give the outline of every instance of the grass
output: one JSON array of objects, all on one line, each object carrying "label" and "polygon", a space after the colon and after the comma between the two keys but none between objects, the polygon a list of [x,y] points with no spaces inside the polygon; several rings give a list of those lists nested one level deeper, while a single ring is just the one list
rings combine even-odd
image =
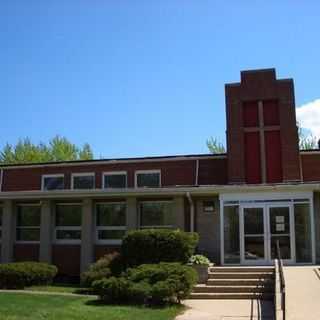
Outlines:
[{"label": "grass", "polygon": [[174,306],[158,309],[154,309],[135,306],[114,306],[97,304],[95,300],[83,297],[79,297],[53,296],[32,294],[0,293],[0,320],[57,320],[96,320],[100,319],[117,320],[171,320],[182,311],[182,306]]},{"label": "grass", "polygon": [[61,284],[58,283],[50,285],[46,286],[37,286],[27,287],[24,289],[33,291],[50,292],[69,293],[75,293],[79,294],[84,293],[86,294],[88,291],[88,289],[81,288],[80,286],[75,285]]}]

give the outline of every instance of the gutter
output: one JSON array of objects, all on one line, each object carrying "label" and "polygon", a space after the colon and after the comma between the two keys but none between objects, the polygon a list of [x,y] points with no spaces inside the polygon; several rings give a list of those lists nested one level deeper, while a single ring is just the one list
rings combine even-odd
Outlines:
[{"label": "gutter", "polygon": [[299,184],[286,184],[264,185],[221,185],[195,186],[182,186],[153,188],[126,188],[121,190],[117,189],[111,189],[107,190],[101,189],[79,190],[74,190],[70,189],[50,191],[33,190],[27,191],[2,191],[0,194],[0,200],[11,199],[32,199],[69,198],[82,198],[91,197],[95,198],[120,197],[159,196],[186,196],[187,193],[194,196],[209,196],[221,194],[230,194],[239,193],[244,194],[254,192],[254,193],[271,192],[286,192],[309,191],[313,191],[320,192],[320,183],[301,183]]},{"label": "gutter", "polygon": [[190,192],[187,192],[186,195],[189,202],[190,208],[190,232],[194,232],[194,222],[195,218],[194,203],[191,197]]}]

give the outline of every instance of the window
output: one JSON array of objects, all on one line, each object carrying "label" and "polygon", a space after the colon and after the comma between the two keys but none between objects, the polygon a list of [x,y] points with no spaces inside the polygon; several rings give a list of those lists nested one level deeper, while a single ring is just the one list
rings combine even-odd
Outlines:
[{"label": "window", "polygon": [[3,213],[3,209],[1,205],[0,206],[0,242],[1,244],[2,234],[2,227]]},{"label": "window", "polygon": [[126,188],[127,186],[127,172],[123,171],[119,172],[107,172],[103,173],[103,188]]},{"label": "window", "polygon": [[145,201],[140,203],[140,228],[169,228],[173,227],[174,223],[173,208],[171,201]]},{"label": "window", "polygon": [[136,171],[135,180],[135,186],[138,187],[160,187],[161,185],[161,174],[160,170],[153,170],[151,171]]},{"label": "window", "polygon": [[121,243],[121,240],[125,234],[126,230],[126,203],[122,202],[118,202],[116,203],[97,203],[96,208],[96,224],[97,240],[98,242],[115,243]]},{"label": "window", "polygon": [[64,189],[64,176],[63,174],[59,174],[57,175],[43,175],[42,178],[42,190],[47,190],[45,191],[52,190],[59,190]]},{"label": "window", "polygon": [[73,189],[91,189],[95,188],[95,174],[93,173],[74,173],[76,174],[72,174],[72,178],[71,187]]},{"label": "window", "polygon": [[40,228],[41,212],[41,208],[40,204],[18,204],[17,208],[16,229],[16,242],[36,242],[40,241]]},{"label": "window", "polygon": [[73,243],[81,243],[81,234],[82,212],[82,205],[77,203],[63,203],[56,205],[55,218],[55,238],[56,242]]}]

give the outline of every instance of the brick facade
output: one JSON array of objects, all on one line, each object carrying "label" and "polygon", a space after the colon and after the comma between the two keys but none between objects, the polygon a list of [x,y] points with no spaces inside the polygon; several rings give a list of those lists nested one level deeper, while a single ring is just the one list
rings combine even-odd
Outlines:
[{"label": "brick facade", "polygon": [[[1,166],[2,183],[0,195],[3,207],[6,211],[2,233],[4,238],[0,246],[0,262],[19,261],[46,261],[58,265],[60,275],[78,276],[83,266],[101,257],[105,254],[119,250],[119,244],[103,244],[95,239],[96,235],[94,215],[96,202],[127,202],[127,230],[139,228],[139,202],[145,200],[153,201],[164,200],[171,200],[174,206],[175,222],[173,227],[191,231],[193,227],[200,237],[198,251],[208,254],[216,263],[220,263],[220,211],[219,192],[225,188],[232,187],[247,188],[246,184],[258,184],[253,191],[259,190],[260,184],[272,186],[277,185],[302,185],[307,187],[310,182],[320,182],[320,150],[299,152],[294,99],[293,79],[276,79],[274,69],[241,72],[241,83],[234,83],[225,85],[227,134],[227,153],[215,155],[196,155],[102,160],[14,166]],[[57,244],[53,239],[53,220],[55,203],[63,201],[82,203],[83,217],[87,218],[82,223],[82,244]],[[25,201],[35,201],[41,205],[41,243],[21,243],[14,241],[15,217],[15,205]],[[95,173],[95,188],[91,190],[82,198],[59,189],[59,196],[55,196],[54,192],[41,192],[42,175],[53,174],[64,174],[65,190],[71,190],[71,177],[73,173]],[[148,194],[148,188],[135,188],[135,173],[139,170],[161,170],[161,187]],[[127,188],[118,193],[103,189],[102,173],[114,171],[127,171]],[[317,242],[319,237],[320,196],[316,191],[314,197],[316,236]],[[215,212],[211,213],[204,212],[203,203],[207,199],[215,202]],[[317,244],[317,255],[320,260],[320,250]],[[207,186],[212,188],[210,194],[206,190]]]}]

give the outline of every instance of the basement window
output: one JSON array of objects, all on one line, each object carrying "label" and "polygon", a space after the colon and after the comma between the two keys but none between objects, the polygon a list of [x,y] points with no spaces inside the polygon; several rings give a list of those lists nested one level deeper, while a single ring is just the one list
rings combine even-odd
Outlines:
[{"label": "basement window", "polygon": [[16,221],[16,242],[40,242],[40,228],[41,212],[41,208],[40,204],[18,204],[17,216]]},{"label": "basement window", "polygon": [[97,242],[101,243],[116,244],[121,244],[122,239],[126,232],[126,217],[127,211],[125,202],[114,202],[110,203],[96,203],[96,238]]},{"label": "basement window", "polygon": [[82,213],[82,205],[78,203],[62,203],[56,205],[55,216],[55,233],[54,235],[56,243],[74,243],[76,244],[81,243],[81,235]]},{"label": "basement window", "polygon": [[135,186],[138,188],[148,187],[151,188],[161,187],[161,171],[159,170],[149,170],[145,171],[136,171],[135,174]]}]

